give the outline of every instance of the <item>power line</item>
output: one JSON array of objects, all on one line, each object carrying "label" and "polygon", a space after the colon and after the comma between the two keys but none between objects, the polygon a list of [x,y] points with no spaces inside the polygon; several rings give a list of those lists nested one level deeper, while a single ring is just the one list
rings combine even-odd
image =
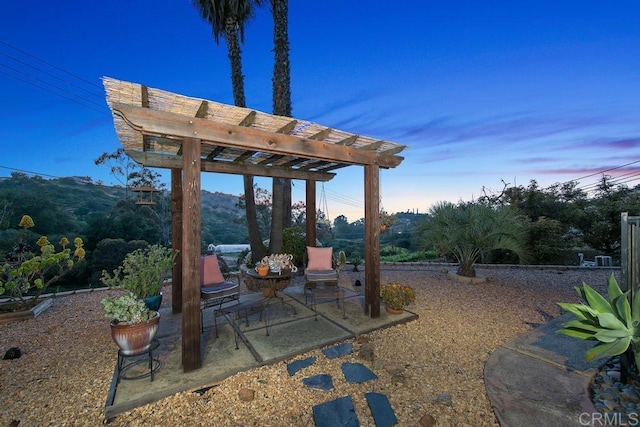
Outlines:
[{"label": "power line", "polygon": [[[105,105],[99,104],[92,99],[87,98],[85,93],[98,98],[102,98],[102,95],[84,88],[68,79],[60,77],[53,73],[0,51],[1,55],[24,67],[27,67],[41,74],[41,76],[34,75],[26,70],[17,68],[7,64],[0,64],[3,67],[11,71],[10,73],[0,71],[0,74],[29,85],[41,90],[52,94],[84,107],[103,114],[108,114]],[[32,58],[48,66],[80,81],[88,84],[95,88],[101,87],[85,79],[37,57],[27,52],[0,40],[0,43],[13,49],[28,57]],[[55,79],[69,86],[72,90],[53,83],[50,79]],[[78,89],[84,93],[77,93]]]},{"label": "power line", "polygon": [[4,41],[0,40],[0,44],[1,43],[25,55],[45,64],[66,74],[84,82],[97,88],[102,91],[102,87],[81,77],[76,75],[61,68],[44,60],[39,58]]},{"label": "power line", "polygon": [[19,172],[32,174],[34,175],[45,176],[53,178],[60,178],[62,177],[47,174],[30,171],[25,170],[6,166],[1,166],[0,164],[0,168]]}]

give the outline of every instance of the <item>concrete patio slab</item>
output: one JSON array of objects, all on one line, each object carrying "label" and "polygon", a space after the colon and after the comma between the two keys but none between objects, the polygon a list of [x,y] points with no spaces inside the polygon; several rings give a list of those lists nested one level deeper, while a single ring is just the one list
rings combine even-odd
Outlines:
[{"label": "concrete patio slab", "polygon": [[[115,361],[118,355],[114,354],[114,376],[105,408],[105,418],[109,419],[121,413],[183,391],[193,391],[213,386],[229,376],[263,365],[275,363],[315,349],[353,338],[361,334],[418,319],[416,314],[408,312],[398,315],[390,315],[382,310],[379,318],[373,319],[365,315],[363,296],[355,292],[348,292],[344,300],[346,315],[343,319],[342,308],[336,307],[335,300],[328,299],[317,302],[317,321],[311,308],[305,305],[302,286],[291,286],[279,294],[284,298],[284,305],[278,300],[273,300],[262,314],[267,320],[268,335],[259,310],[248,315],[248,327],[243,317],[237,320],[235,330],[224,316],[217,317],[217,339],[212,309],[204,310],[204,331],[201,336],[202,368],[184,374],[182,366],[181,314],[172,314],[170,308],[161,309],[160,329],[157,338],[161,346],[152,355],[163,364],[155,375],[154,382],[149,378],[137,380],[122,380],[118,382],[115,376]],[[260,300],[261,294],[242,295],[241,302]],[[236,350],[235,338],[236,330],[241,334]]]}]

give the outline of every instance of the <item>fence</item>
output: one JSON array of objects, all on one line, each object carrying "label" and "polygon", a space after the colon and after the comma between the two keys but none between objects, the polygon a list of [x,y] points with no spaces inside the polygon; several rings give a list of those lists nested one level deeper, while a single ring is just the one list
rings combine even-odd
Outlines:
[{"label": "fence", "polygon": [[639,274],[640,266],[640,216],[630,216],[625,211],[621,216],[621,287],[624,291],[631,290],[631,298],[640,284],[640,278]]}]

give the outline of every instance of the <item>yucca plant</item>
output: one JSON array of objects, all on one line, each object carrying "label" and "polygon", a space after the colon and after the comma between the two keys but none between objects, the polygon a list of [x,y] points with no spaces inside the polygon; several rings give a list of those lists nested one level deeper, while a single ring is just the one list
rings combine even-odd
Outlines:
[{"label": "yucca plant", "polygon": [[608,281],[606,299],[583,281],[582,288],[576,287],[576,290],[584,302],[580,303],[557,303],[565,310],[573,314],[577,319],[565,323],[558,333],[581,339],[599,341],[596,345],[586,351],[586,360],[590,361],[597,358],[608,357],[624,354],[630,347],[633,352],[636,366],[640,367],[640,299],[637,291],[634,295],[633,301],[629,304],[629,291],[623,293],[612,273]]}]

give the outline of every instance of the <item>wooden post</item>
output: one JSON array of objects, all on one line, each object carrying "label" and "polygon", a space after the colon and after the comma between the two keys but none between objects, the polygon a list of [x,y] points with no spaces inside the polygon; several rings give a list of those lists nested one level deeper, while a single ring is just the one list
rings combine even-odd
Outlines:
[{"label": "wooden post", "polygon": [[365,280],[365,314],[375,319],[380,316],[380,258],[379,254],[380,234],[379,203],[380,196],[379,191],[379,166],[375,163],[364,167],[365,175],[364,179],[365,189]]},{"label": "wooden post", "polygon": [[182,232],[182,202],[183,198],[182,189],[182,169],[171,169],[171,190],[172,234],[172,249],[179,252],[179,256],[176,257],[172,272],[172,311],[174,314],[182,312]]},{"label": "wooden post", "polygon": [[316,247],[316,240],[317,236],[316,231],[316,181],[312,180],[306,180],[306,245]]},{"label": "wooden post", "polygon": [[182,320],[182,355],[183,371],[188,372],[201,367],[200,318],[200,280],[201,232],[201,143],[199,139],[185,138],[183,146],[183,190],[184,194],[182,202],[184,217],[182,231],[183,241],[182,256],[183,272],[182,277],[183,281]]}]

